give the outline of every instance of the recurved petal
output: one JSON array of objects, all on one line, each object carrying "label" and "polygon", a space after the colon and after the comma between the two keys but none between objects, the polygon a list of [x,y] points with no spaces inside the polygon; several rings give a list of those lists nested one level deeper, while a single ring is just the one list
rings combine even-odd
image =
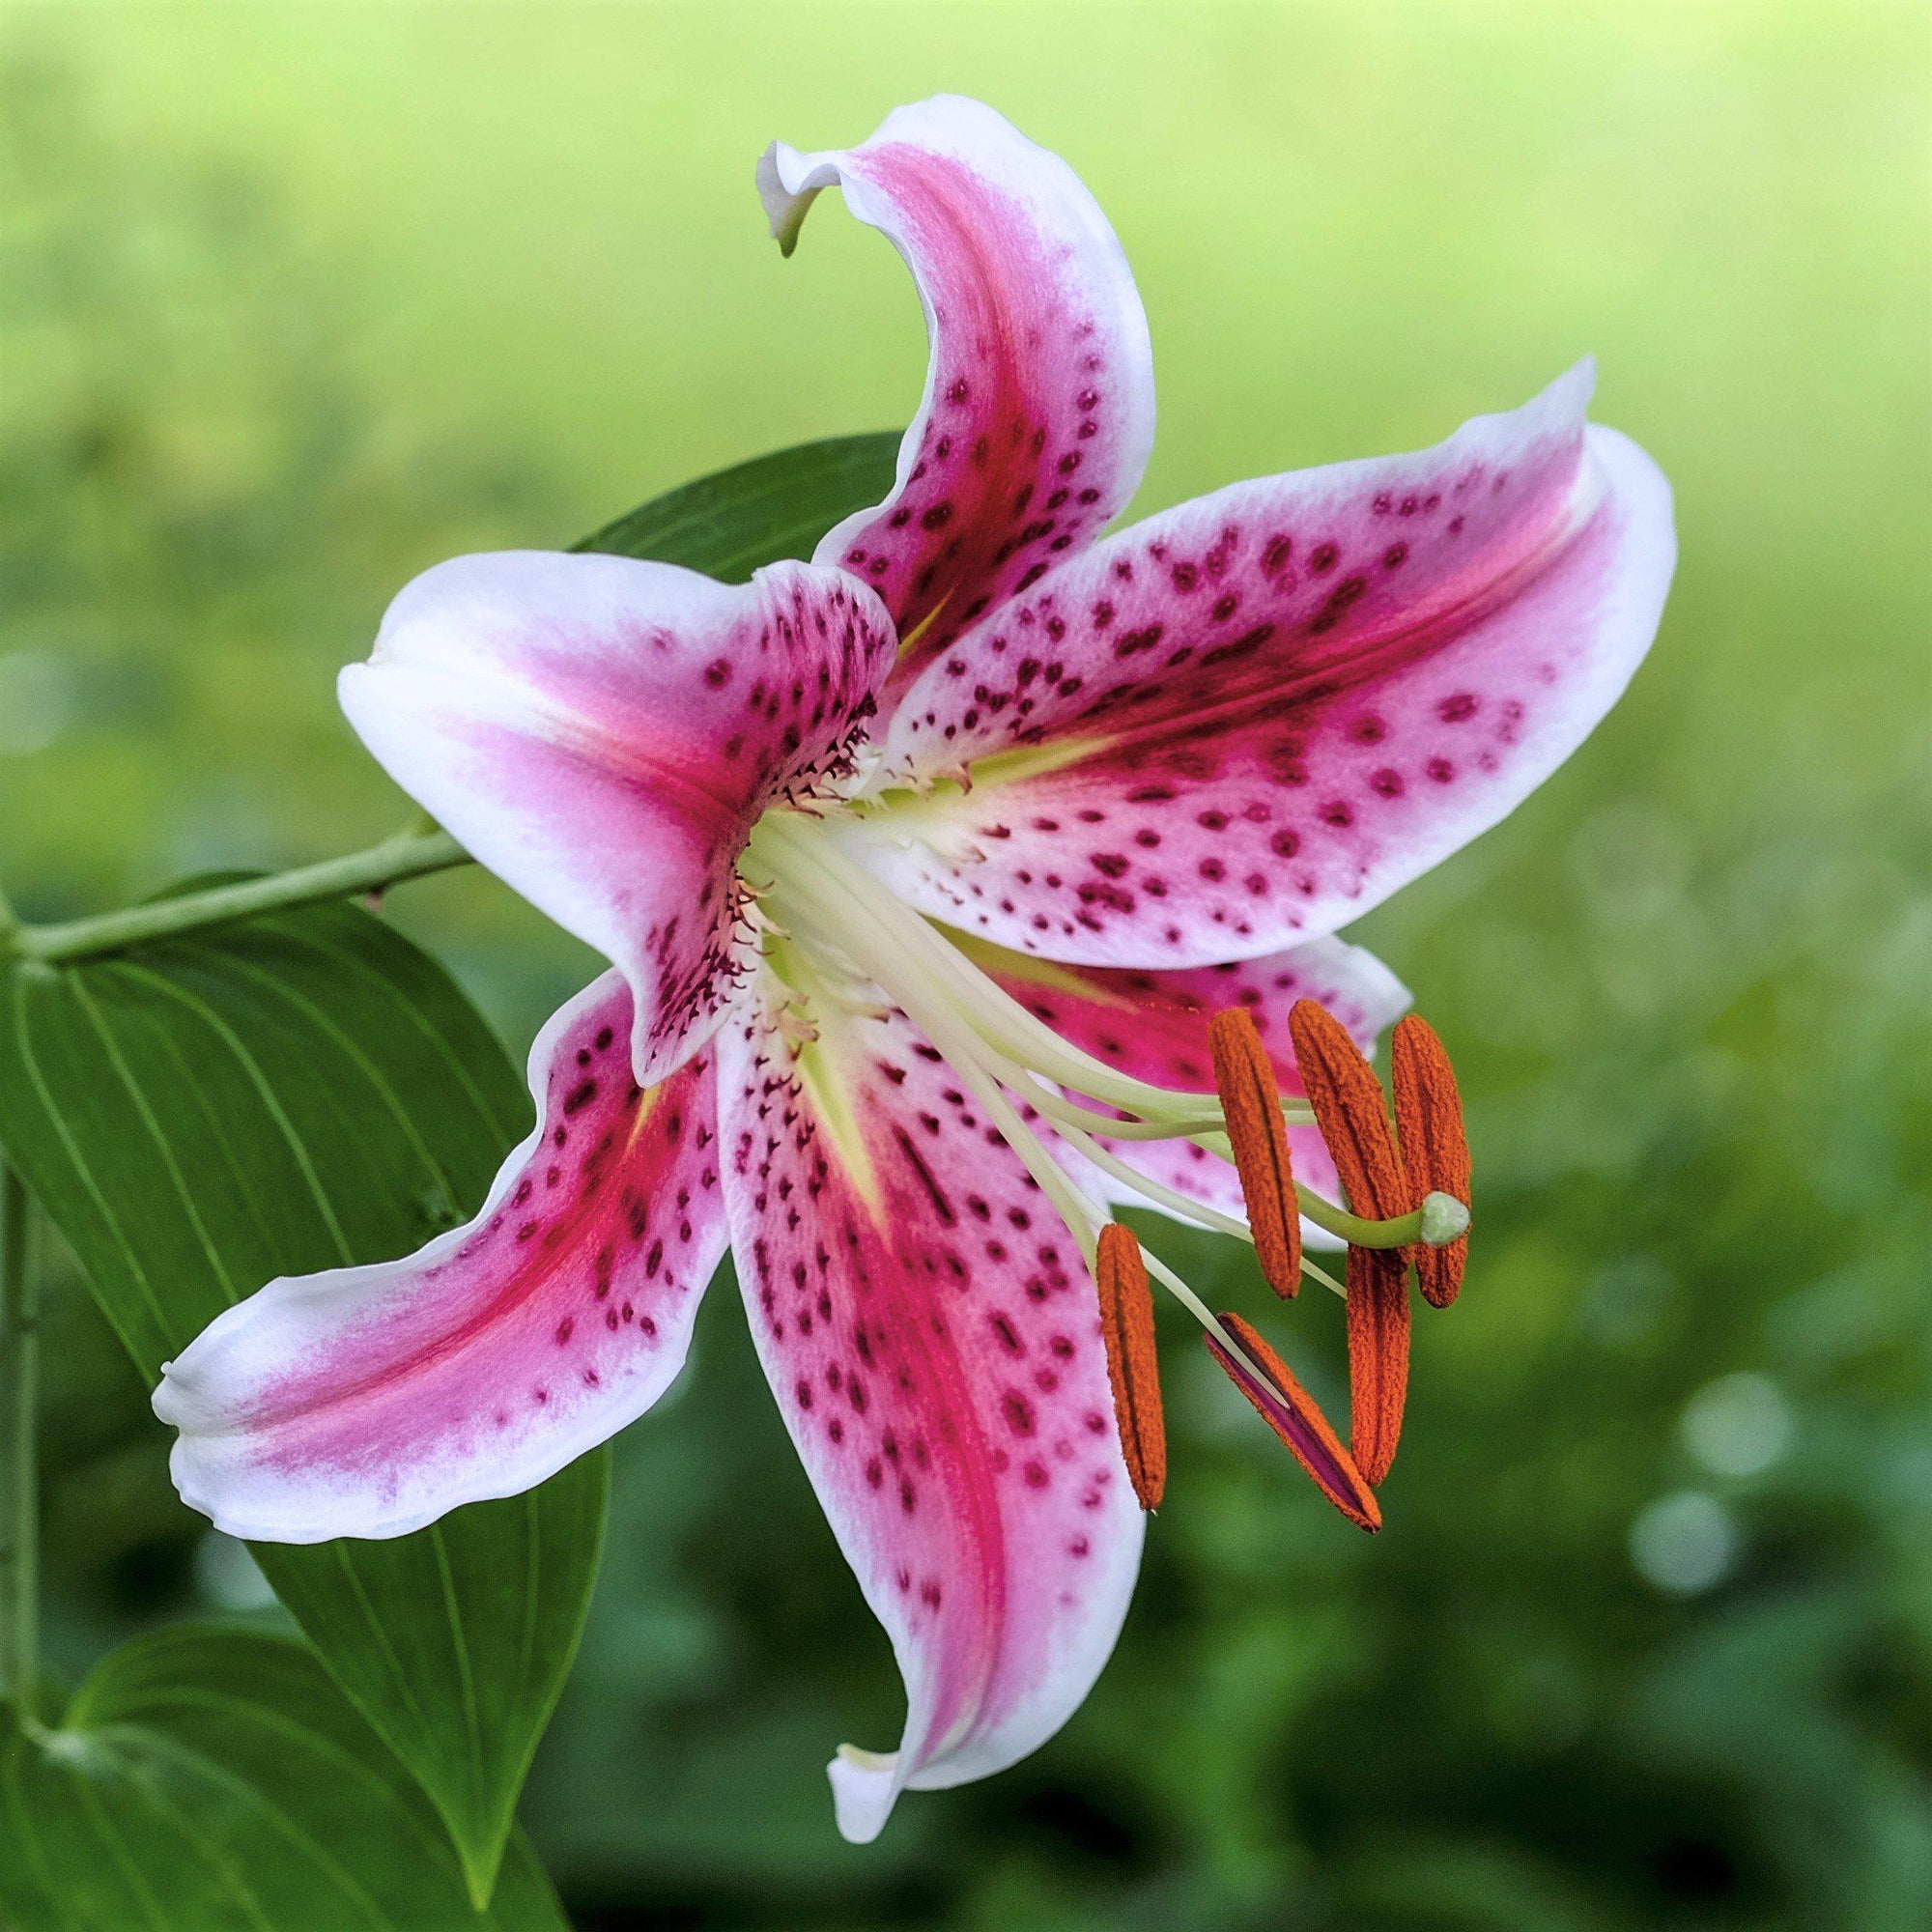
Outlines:
[{"label": "recurved petal", "polygon": [[400,1261],[273,1281],[218,1318],[167,1368],[153,1400],[157,1414],[180,1432],[170,1466],[183,1498],[234,1536],[288,1543],[405,1535],[466,1502],[520,1492],[543,1480],[649,1408],[683,1365],[697,1302],[726,1242],[718,1169],[714,1069],[701,1052],[663,1085],[640,1092],[627,1063],[631,1001],[620,975],[609,973],[561,1010],[539,1036],[529,1062],[540,1122],[507,1159],[478,1218]]},{"label": "recurved petal", "polygon": [[1077,1709],[1115,1644],[1137,1571],[1143,1523],[1117,1436],[1095,1289],[1072,1239],[1036,1185],[926,1039],[900,1016],[880,1020],[827,1011],[796,1059],[762,1013],[735,1015],[720,1034],[721,1118],[732,1238],[754,1341],[792,1437],[865,1596],[890,1635],[907,1690],[908,1717],[896,1752],[839,1751],[830,1768],[839,1830],[856,1842],[875,1837],[902,1789],[949,1786],[991,1774],[1036,1749]]},{"label": "recurved petal", "polygon": [[931,360],[919,412],[903,440],[894,493],[879,506],[847,519],[822,541],[815,559],[849,569],[879,591],[897,623],[906,652],[892,694],[966,626],[1087,543],[1133,496],[1151,445],[1154,407],[1147,320],[1126,261],[1107,219],[1072,170],[980,102],[947,95],[895,110],[865,144],[848,151],[806,154],[777,143],[761,160],[756,178],[775,234],[789,252],[810,202],[823,187],[840,185],[852,213],[885,233],[912,268],[927,321]]},{"label": "recurved petal", "polygon": [[[1267,1048],[1284,1096],[1302,1094],[1288,1016],[1296,1000],[1313,998],[1341,1019],[1365,1053],[1407,1008],[1410,995],[1389,969],[1366,950],[1336,938],[1319,940],[1265,957],[1174,971],[1070,966],[1039,959],[954,933],[963,951],[1027,1009],[1068,1040],[1123,1072],[1163,1087],[1211,1095],[1214,1084],[1208,1030],[1215,1011],[1235,1006],[1250,1012]],[[1243,1212],[1242,1192],[1233,1164],[1188,1141],[1112,1142],[1113,1151],[1151,1178],[1228,1214]],[[1294,1178],[1331,1200],[1341,1201],[1334,1161],[1316,1127],[1288,1129]],[[1159,1206],[1094,1169],[1090,1179],[1114,1201],[1138,1206]],[[1330,1248],[1342,1243],[1304,1218],[1303,1243]]]},{"label": "recurved petal", "polygon": [[1063,566],[949,647],[901,700],[884,743],[888,772],[971,777],[872,819],[860,857],[924,910],[1021,951],[1101,965],[1183,965],[1265,952],[1335,930],[1502,817],[1567,757],[1615,700],[1652,641],[1675,557],[1669,490],[1636,445],[1583,419],[1592,375],[1583,364],[1516,413],[1476,419],[1435,449],[1246,482],[1145,521]]},{"label": "recurved petal", "polygon": [[456,558],[418,577],[390,605],[370,660],[343,671],[339,696],[351,722],[387,772],[494,872],[623,971],[635,997],[634,1068],[645,1085],[666,1077],[704,1037],[749,965],[736,860],[756,815],[775,798],[802,793],[841,765],[895,650],[890,620],[874,596],[843,574],[801,564],[776,565],[735,587],[670,565],[604,555],[507,553]]}]

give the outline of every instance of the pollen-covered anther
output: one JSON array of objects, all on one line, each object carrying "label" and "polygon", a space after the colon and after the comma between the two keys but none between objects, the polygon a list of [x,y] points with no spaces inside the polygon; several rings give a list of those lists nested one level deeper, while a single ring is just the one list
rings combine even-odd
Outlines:
[{"label": "pollen-covered anther", "polygon": [[1106,1358],[1123,1458],[1135,1492],[1145,1511],[1157,1509],[1165,1490],[1166,1447],[1150,1282],[1139,1241],[1124,1225],[1112,1221],[1099,1231],[1095,1269]]},{"label": "pollen-covered anther", "polygon": [[[1445,1307],[1454,1301],[1461,1288],[1467,1251],[1467,1206],[1470,1196],[1471,1163],[1457,1083],[1447,1052],[1431,1025],[1412,1013],[1396,1025],[1391,1041],[1391,1068],[1401,1152],[1412,1188],[1425,1199],[1425,1242],[1412,1251],[1422,1293],[1433,1306]],[[1431,1242],[1430,1209],[1437,1207],[1436,1221],[1445,1231],[1455,1223],[1450,1206],[1462,1207],[1462,1226],[1440,1245]]]},{"label": "pollen-covered anther", "polygon": [[1409,1359],[1410,1309],[1407,1293],[1407,1257],[1405,1251],[1350,1246],[1346,1271],[1347,1333],[1350,1378],[1350,1446],[1365,1478],[1372,1486],[1380,1484],[1393,1462],[1404,1418]]},{"label": "pollen-covered anther", "polygon": [[1219,1320],[1265,1379],[1261,1379],[1211,1333],[1205,1337],[1210,1354],[1333,1504],[1361,1528],[1373,1532],[1381,1526],[1380,1509],[1366,1479],[1318,1406],[1288,1367],[1251,1325],[1234,1314],[1223,1314]]},{"label": "pollen-covered anther", "polygon": [[1349,1205],[1356,1214],[1372,1218],[1393,1218],[1417,1207],[1424,1189],[1411,1186],[1391,1128],[1386,1098],[1374,1069],[1342,1023],[1314,1000],[1296,1001],[1290,1013],[1290,1027],[1299,1072],[1317,1122],[1333,1156]]},{"label": "pollen-covered anther", "polygon": [[1209,1032],[1214,1079],[1262,1270],[1278,1296],[1292,1299],[1298,1291],[1301,1264],[1300,1219],[1283,1114],[1271,1059],[1249,1013],[1233,1007],[1214,1015]]},{"label": "pollen-covered anther", "polygon": [[[1344,1026],[1317,1003],[1304,999],[1292,1008],[1290,1023],[1299,1073],[1353,1213],[1382,1220],[1406,1214],[1417,1207],[1420,1190],[1413,1186],[1399,1152],[1380,1082]],[[1347,1262],[1348,1338],[1350,1377],[1350,1444],[1359,1471],[1371,1486],[1382,1481],[1395,1456],[1406,1404],[1410,1317],[1406,1287],[1408,1250],[1376,1249],[1350,1244]]]}]

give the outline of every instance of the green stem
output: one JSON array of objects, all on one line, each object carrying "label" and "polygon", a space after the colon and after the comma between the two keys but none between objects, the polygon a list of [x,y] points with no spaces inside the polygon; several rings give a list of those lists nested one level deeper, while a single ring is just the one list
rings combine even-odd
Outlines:
[{"label": "green stem", "polygon": [[250,881],[155,901],[111,913],[56,924],[19,926],[9,935],[0,928],[0,945],[25,957],[49,962],[63,962],[115,952],[151,940],[207,928],[263,913],[379,890],[396,883],[469,863],[469,856],[448,833],[410,831],[393,837],[359,853]]},{"label": "green stem", "polygon": [[29,1246],[29,1202],[25,1187],[12,1168],[0,1162],[0,1425],[4,1425],[0,1460],[0,1694],[32,1718],[38,1667],[38,1517],[37,1433],[38,1315],[35,1279]]}]

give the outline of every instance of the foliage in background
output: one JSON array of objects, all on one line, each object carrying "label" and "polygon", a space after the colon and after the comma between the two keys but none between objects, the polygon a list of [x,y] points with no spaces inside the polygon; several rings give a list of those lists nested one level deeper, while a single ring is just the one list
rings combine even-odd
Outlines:
[{"label": "foliage in background", "polygon": [[[936,83],[981,91],[1080,163],[1121,223],[1155,318],[1168,414],[1147,503],[1348,446],[1421,442],[1595,346],[1606,366],[1605,413],[1653,446],[1679,487],[1685,567],[1653,664],[1592,747],[1518,819],[1364,925],[1456,1048],[1479,1153],[1480,1264],[1453,1321],[1420,1323],[1410,1427],[1373,1544],[1328,1519],[1203,1359],[1173,1358],[1174,1477],[1120,1657],[1066,1734],[1001,1780],[910,1804],[870,1853],[836,1840],[821,1777],[829,1745],[895,1729],[897,1685],[771,1412],[731,1295],[714,1294],[674,1398],[616,1443],[610,1542],[582,1653],[525,1802],[525,1823],[580,1924],[1276,1928],[1917,1927],[1932,1913],[1932,1476],[1924,1258],[1932,1241],[1932,839],[1925,677],[1925,62],[1912,15],[1772,10],[1571,28],[1541,13],[1457,12],[1406,34],[1382,14],[1181,11],[1098,48],[1064,16],[935,14],[917,37],[875,13],[818,29],[868,37],[864,85],[758,20],[759,75],[725,67],[711,25],[589,10],[554,32],[507,8],[467,41],[355,22],[192,29],[242,91],[291,51],[315,62],[316,103],[278,138],[190,96],[136,24],[119,49],[47,16],[9,33],[0,294],[0,875],[30,916],[88,911],[198,866],[321,856],[383,829],[394,804],[334,717],[329,682],[408,572],[458,548],[561,540],[659,486],[774,442],[902,419],[918,351],[910,296],[858,245],[781,277],[764,257],[746,177],[762,138],[842,139]],[[62,1259],[49,1279],[48,1557],[54,1660],[74,1679],[110,1641],[189,1611],[275,1619],[246,1560],[176,1502],[144,1393]],[[466,211],[462,242],[416,264],[377,212],[315,234],[313,208],[363,163],[328,127],[333,100],[456,63],[422,106],[453,156],[423,196]],[[585,958],[477,882],[406,889],[395,908],[521,1043]],[[731,173],[635,187],[674,211],[649,220],[607,174],[639,172],[640,104],[680,129],[728,120]],[[478,292],[495,224],[580,237],[576,279]],[[1340,1388],[1339,1320],[1302,1298],[1293,1354],[1324,1403]],[[526,83],[540,101],[582,96],[582,123],[514,122],[508,161],[481,138]],[[1238,1261],[1202,1243],[1188,1271],[1232,1301]],[[527,165],[535,210],[465,182]],[[533,397],[522,355],[537,327],[554,346]],[[194,126],[128,103],[145,80]],[[642,97],[607,105],[591,63]]]}]

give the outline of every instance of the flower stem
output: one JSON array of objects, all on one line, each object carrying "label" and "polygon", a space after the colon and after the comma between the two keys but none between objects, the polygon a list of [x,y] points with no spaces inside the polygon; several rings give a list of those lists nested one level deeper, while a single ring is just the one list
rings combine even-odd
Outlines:
[{"label": "flower stem", "polygon": [[252,880],[150,902],[112,913],[48,925],[0,926],[0,949],[49,963],[70,961],[120,951],[147,941],[196,931],[268,912],[382,889],[393,884],[469,863],[469,856],[448,833],[411,829],[355,854]]},{"label": "flower stem", "polygon": [[38,1672],[38,1526],[37,1429],[38,1321],[36,1286],[29,1244],[29,1202],[25,1187],[11,1167],[0,1161],[0,1424],[5,1434],[0,1438],[0,1694],[31,1719]]}]

